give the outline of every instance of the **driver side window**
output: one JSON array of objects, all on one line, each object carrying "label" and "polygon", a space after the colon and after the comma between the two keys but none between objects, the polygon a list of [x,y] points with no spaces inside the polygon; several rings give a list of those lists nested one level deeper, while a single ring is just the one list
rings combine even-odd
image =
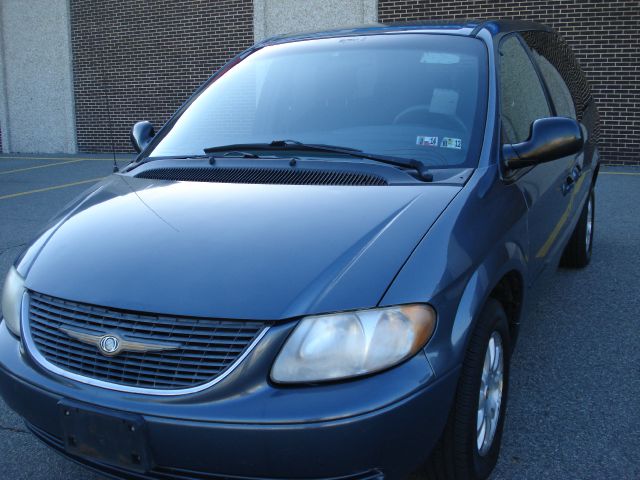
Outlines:
[{"label": "driver side window", "polygon": [[510,35],[503,40],[500,46],[500,65],[499,69],[500,79],[501,118],[503,133],[503,138],[506,143],[520,143],[528,139],[532,122],[537,119],[551,116],[551,114],[544,91],[537,73],[530,59],[516,35]]}]

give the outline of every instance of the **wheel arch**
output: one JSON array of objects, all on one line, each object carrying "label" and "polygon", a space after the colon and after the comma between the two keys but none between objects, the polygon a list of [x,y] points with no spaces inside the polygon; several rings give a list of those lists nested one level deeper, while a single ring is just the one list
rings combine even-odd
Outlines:
[{"label": "wheel arch", "polygon": [[501,246],[468,276],[457,306],[451,313],[452,322],[448,323],[443,319],[443,326],[448,325],[441,331],[436,333],[438,337],[435,342],[427,347],[426,353],[436,374],[441,374],[460,365],[466,353],[470,339],[480,314],[489,298],[495,299],[503,306],[509,320],[510,333],[513,339],[517,338],[521,318],[526,300],[527,270],[527,261],[523,250],[515,243],[506,243]]},{"label": "wheel arch", "polygon": [[509,324],[509,331],[511,338],[512,345],[515,345],[518,336],[524,296],[524,281],[520,272],[514,269],[508,272],[499,280],[491,291],[488,297],[497,300],[502,306],[507,316]]}]

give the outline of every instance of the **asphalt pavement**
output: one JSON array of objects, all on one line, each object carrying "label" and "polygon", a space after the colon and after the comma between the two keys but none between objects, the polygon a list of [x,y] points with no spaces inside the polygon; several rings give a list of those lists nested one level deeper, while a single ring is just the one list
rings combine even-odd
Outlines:
[{"label": "asphalt pavement", "polygon": [[[551,270],[544,275],[538,293],[529,306],[512,361],[511,386],[502,452],[493,479],[505,479],[640,479],[640,167],[603,167],[596,191],[597,203],[593,259],[585,270]],[[112,165],[109,156],[5,156],[0,158],[0,283],[19,252],[40,230],[51,216],[98,179],[111,173]],[[40,480],[97,480],[102,478],[59,456],[41,444],[27,431],[19,418],[0,401],[0,478]]]}]

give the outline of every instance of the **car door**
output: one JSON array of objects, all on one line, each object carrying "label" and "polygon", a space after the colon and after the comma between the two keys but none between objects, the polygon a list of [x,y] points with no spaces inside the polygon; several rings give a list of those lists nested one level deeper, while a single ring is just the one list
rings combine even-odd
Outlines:
[{"label": "car door", "polygon": [[[569,206],[569,193],[568,180],[574,159],[567,157],[513,172],[506,172],[507,180],[514,182],[523,193],[528,205],[529,257],[531,272],[534,279],[541,271],[545,264],[554,257],[567,234],[567,221]],[[503,143],[515,144],[528,140],[532,123],[537,119],[553,116],[553,110],[537,69],[533,63],[519,34],[511,34],[504,37],[499,46],[500,111]]]}]

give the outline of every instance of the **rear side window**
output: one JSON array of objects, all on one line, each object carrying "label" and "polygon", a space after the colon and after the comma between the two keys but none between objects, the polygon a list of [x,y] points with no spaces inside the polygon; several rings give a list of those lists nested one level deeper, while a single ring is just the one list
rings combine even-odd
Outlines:
[{"label": "rear side window", "polygon": [[[589,143],[596,144],[600,136],[600,124],[597,110],[593,101],[588,81],[569,45],[555,32],[529,31],[521,33],[523,38],[539,62],[540,69],[553,99],[557,114],[571,117],[571,106],[575,108],[575,118],[587,127],[589,134],[587,138]],[[572,105],[562,98],[562,94],[558,88],[554,88],[553,73],[544,67],[547,62],[552,65],[556,72],[561,76],[564,83],[571,93]]]},{"label": "rear side window", "polygon": [[[541,73],[548,87],[558,115],[571,117],[581,120],[584,109],[590,100],[590,93],[587,80],[570,48],[558,35],[550,32],[532,31],[521,34],[523,38],[532,51],[540,67]],[[571,97],[571,103],[566,98],[566,89]]]},{"label": "rear side window", "polygon": [[534,50],[532,54],[539,66],[541,74],[547,86],[555,108],[557,115],[576,119],[576,112],[570,91],[558,70],[544,57],[539,54]]},{"label": "rear side window", "polygon": [[504,140],[510,143],[519,143],[528,139],[531,125],[536,119],[549,117],[551,113],[538,75],[529,57],[516,35],[510,35],[503,40],[500,46],[500,87],[502,128],[504,133]]}]

